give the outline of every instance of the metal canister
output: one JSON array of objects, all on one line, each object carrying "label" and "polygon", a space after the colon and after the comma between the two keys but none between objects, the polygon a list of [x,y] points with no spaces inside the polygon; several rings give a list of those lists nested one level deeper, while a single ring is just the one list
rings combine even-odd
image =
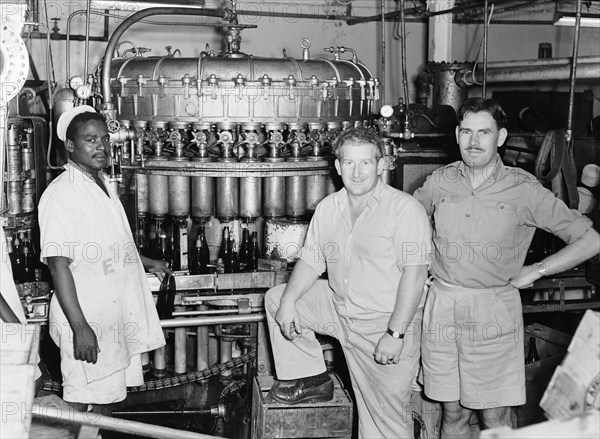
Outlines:
[{"label": "metal canister", "polygon": [[[190,177],[175,175],[168,175],[168,211],[170,216],[177,217],[187,217],[190,213],[191,189],[191,184]],[[186,161],[189,159],[183,157],[175,159],[177,161]]]},{"label": "metal canister", "polygon": [[[266,218],[276,218],[285,216],[285,205],[286,181],[285,177],[271,176],[263,178],[263,216]],[[285,159],[281,157],[266,157],[264,162],[283,162]]]},{"label": "metal canister", "polygon": [[19,145],[9,145],[7,149],[7,181],[17,181],[22,180],[23,162],[21,148]]},{"label": "metal canister", "polygon": [[[315,211],[316,207],[321,200],[326,197],[326,187],[327,183],[324,175],[311,175],[306,178],[306,208],[309,213],[313,213]],[[308,157],[308,161],[314,161],[322,159],[321,157]]]},{"label": "metal canister", "polygon": [[[238,178],[236,177],[225,176],[216,178],[216,216],[221,220],[225,221],[237,218],[238,214],[239,195]],[[233,157],[228,158],[222,158],[218,160],[230,166],[233,170],[237,159]]]},{"label": "metal canister", "polygon": [[[306,198],[307,186],[307,181],[305,176],[290,176],[286,178],[286,214],[288,218],[296,219],[305,216],[307,212]],[[298,162],[303,161],[303,159],[299,157],[292,157],[287,159],[287,161]]]},{"label": "metal canister", "polygon": [[10,214],[17,214],[21,213],[22,193],[22,189],[23,183],[20,181],[8,181],[7,190],[8,212]]},{"label": "metal canister", "polygon": [[137,209],[138,215],[146,216],[149,211],[149,202],[148,175],[144,174],[136,174],[136,197]]},{"label": "metal canister", "polygon": [[[262,184],[260,177],[240,177],[240,190],[239,211],[240,217],[253,219],[261,216],[261,201],[262,196],[261,191]],[[256,159],[244,158],[241,163],[246,164],[258,161]]]},{"label": "metal canister", "polygon": [[[191,184],[192,184],[191,191],[192,196],[191,203],[191,215],[197,220],[201,221],[206,221],[215,214],[215,177],[193,176]],[[212,162],[214,159],[207,157],[195,157],[192,161],[205,162]]]},{"label": "metal canister", "polygon": [[[34,152],[33,148],[22,148],[22,167],[23,171],[31,170],[35,170],[35,159]],[[32,176],[29,178],[35,178],[35,172],[31,172]]]},{"label": "metal canister", "polygon": [[[149,214],[156,216],[165,216],[168,212],[169,203],[168,190],[168,175],[153,174],[148,175],[148,187],[149,209]],[[167,160],[161,157],[153,159],[156,160]]]}]

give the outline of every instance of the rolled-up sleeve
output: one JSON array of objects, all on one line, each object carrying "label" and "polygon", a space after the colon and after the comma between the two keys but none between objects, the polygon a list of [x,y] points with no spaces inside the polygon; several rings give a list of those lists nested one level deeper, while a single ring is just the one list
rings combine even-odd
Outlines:
[{"label": "rolled-up sleeve", "polygon": [[47,258],[52,257],[67,257],[72,263],[76,258],[76,254],[78,244],[74,239],[77,223],[77,216],[73,207],[74,201],[69,199],[68,194],[62,194],[57,191],[51,186],[45,192],[42,197],[38,208],[39,214],[40,238],[40,261],[47,265]]},{"label": "rolled-up sleeve", "polygon": [[414,192],[413,197],[420,202],[424,209],[428,218],[430,219],[433,213],[432,181],[432,175],[429,175],[426,179],[423,185]]},{"label": "rolled-up sleeve", "polygon": [[406,200],[404,205],[398,213],[399,220],[396,225],[394,240],[398,268],[402,269],[403,266],[417,265],[426,265],[430,267],[430,258],[432,250],[431,233],[431,227],[424,207],[415,199],[411,197]]},{"label": "rolled-up sleeve", "polygon": [[550,191],[537,182],[532,182],[525,194],[530,201],[524,205],[525,215],[529,225],[537,227],[554,234],[564,241],[569,244],[577,240],[585,234],[593,225],[591,220],[577,211],[569,208],[563,201],[558,198]]}]

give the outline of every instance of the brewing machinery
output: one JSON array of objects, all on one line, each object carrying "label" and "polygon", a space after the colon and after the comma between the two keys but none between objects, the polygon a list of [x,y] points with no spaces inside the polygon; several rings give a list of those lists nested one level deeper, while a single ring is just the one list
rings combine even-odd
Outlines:
[{"label": "brewing machinery", "polygon": [[[84,102],[96,106],[106,117],[111,139],[110,177],[137,227],[136,237],[155,244],[165,234],[176,274],[174,291],[168,290],[153,275],[148,278],[159,305],[170,307],[161,321],[169,339],[167,345],[144,359],[152,379],[127,398],[128,405],[145,405],[162,399],[144,390],[163,390],[164,398],[182,395],[172,388],[217,377],[220,385],[208,384],[185,396],[188,407],[213,407],[205,413],[218,418],[212,433],[232,434],[225,426],[237,424],[226,396],[241,395],[249,370],[273,374],[262,308],[265,289],[286,281],[288,264],[294,261],[305,237],[311,213],[322,199],[340,187],[332,167],[331,141],[344,129],[355,126],[376,129],[374,122],[378,106],[380,83],[349,47],[330,47],[331,59],[311,57],[309,39],[299,41],[300,57],[263,58],[241,52],[241,31],[251,26],[239,25],[235,10],[152,8],[134,13],[115,30],[108,43],[102,66],[84,78],[71,78],[70,87],[56,94],[56,120],[62,111]],[[133,56],[113,57],[120,38],[128,28],[149,15],[212,15],[224,20],[218,27],[224,35],[225,49],[220,54],[208,48],[197,57],[187,58],[168,53],[163,56]],[[193,275],[188,274],[199,229],[205,230],[212,262],[218,261],[224,227],[238,244],[245,228],[258,234],[263,256],[256,271],[224,274],[215,263],[209,274]]]}]

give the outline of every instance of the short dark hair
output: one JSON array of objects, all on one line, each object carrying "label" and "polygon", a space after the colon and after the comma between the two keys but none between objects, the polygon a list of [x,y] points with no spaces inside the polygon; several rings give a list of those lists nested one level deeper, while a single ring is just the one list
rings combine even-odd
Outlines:
[{"label": "short dark hair", "polygon": [[343,145],[349,142],[355,142],[365,144],[370,144],[376,147],[377,154],[376,152],[377,159],[383,157],[384,153],[384,146],[383,142],[376,132],[370,129],[360,128],[350,128],[341,132],[336,138],[333,143],[333,153],[337,159],[341,159],[340,152]]},{"label": "short dark hair", "polygon": [[73,118],[66,131],[65,138],[66,139],[74,140],[78,134],[80,129],[88,122],[95,120],[105,123],[107,122],[103,115],[93,112],[85,112],[77,115]]},{"label": "short dark hair", "polygon": [[465,101],[460,108],[457,117],[459,123],[464,120],[467,114],[471,113],[486,112],[490,114],[496,122],[498,129],[506,128],[508,117],[500,105],[495,100],[487,98],[470,98]]}]

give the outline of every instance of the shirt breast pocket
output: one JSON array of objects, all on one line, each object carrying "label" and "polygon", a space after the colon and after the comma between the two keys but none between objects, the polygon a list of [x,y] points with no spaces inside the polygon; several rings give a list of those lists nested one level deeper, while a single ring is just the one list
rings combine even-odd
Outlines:
[{"label": "shirt breast pocket", "polygon": [[448,239],[453,236],[457,236],[459,232],[459,223],[463,209],[459,202],[458,198],[452,197],[443,197],[434,204],[434,211],[433,215],[434,221],[434,230],[435,234],[443,238]]},{"label": "shirt breast pocket", "polygon": [[497,244],[503,247],[514,247],[517,234],[516,233],[520,223],[516,204],[508,202],[495,200],[485,200],[483,203],[483,212],[480,217],[482,222],[477,229],[479,236],[479,242],[486,244]]}]

